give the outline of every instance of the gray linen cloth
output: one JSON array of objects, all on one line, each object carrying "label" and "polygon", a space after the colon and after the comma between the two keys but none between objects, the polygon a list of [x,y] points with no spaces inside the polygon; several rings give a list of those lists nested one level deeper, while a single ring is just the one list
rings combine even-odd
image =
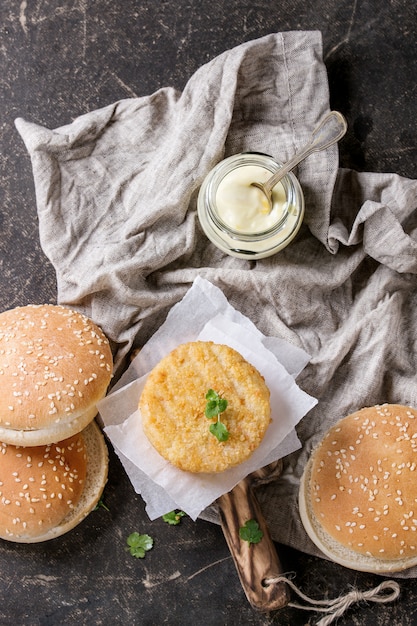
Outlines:
[{"label": "gray linen cloth", "polygon": [[301,527],[297,507],[298,482],[312,447],[334,421],[363,406],[392,401],[417,406],[416,366],[417,316],[416,278],[417,266],[417,182],[391,174],[359,173],[338,167],[338,146],[312,155],[297,168],[306,199],[305,223],[295,241],[275,256],[254,262],[229,257],[212,245],[203,234],[196,215],[196,197],[204,176],[224,156],[247,150],[269,153],[282,162],[301,146],[329,107],[328,85],[319,31],[275,33],[229,50],[197,70],[181,93],[168,87],[149,96],[124,100],[81,116],[66,126],[53,130],[19,119],[15,122],[31,157],[35,181],[41,245],[57,272],[58,301],[82,311],[99,323],[113,343],[118,376],[122,371],[130,348],[143,345],[163,321],[170,307],[182,298],[198,274],[222,289],[232,305],[250,318],[264,334],[278,336],[307,350],[312,359],[296,382],[320,402],[302,421],[298,429],[303,449],[286,458],[284,477],[258,492],[274,539],[310,553],[319,554]]}]

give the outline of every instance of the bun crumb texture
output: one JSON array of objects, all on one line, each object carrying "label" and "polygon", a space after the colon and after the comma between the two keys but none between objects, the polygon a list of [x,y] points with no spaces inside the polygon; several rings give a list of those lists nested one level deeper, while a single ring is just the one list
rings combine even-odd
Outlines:
[{"label": "bun crumb texture", "polygon": [[[144,432],[158,453],[178,468],[191,472],[220,472],[247,460],[260,444],[271,421],[270,410],[270,393],[261,374],[236,351],[228,346],[211,342],[198,341],[182,344],[166,356],[149,374],[139,402]],[[228,441],[220,442],[208,429],[213,421],[205,417],[206,395],[209,389],[213,389],[229,402],[221,417],[229,433]]]},{"label": "bun crumb texture", "polygon": [[323,551],[346,566],[367,571],[397,571],[417,563],[417,410],[403,405],[385,404],[360,410],[341,420],[330,429],[314,452],[303,477],[300,495],[300,512],[308,534]]}]

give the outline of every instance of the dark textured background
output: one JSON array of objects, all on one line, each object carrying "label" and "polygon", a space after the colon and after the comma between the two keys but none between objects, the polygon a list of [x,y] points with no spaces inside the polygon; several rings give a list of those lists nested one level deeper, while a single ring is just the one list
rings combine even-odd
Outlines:
[{"label": "dark textured background", "polygon": [[[394,172],[412,178],[417,178],[416,138],[417,18],[415,0],[251,0],[141,0],[2,0],[0,10],[1,97],[0,214],[0,310],[28,303],[55,302],[56,293],[55,273],[40,249],[34,188],[30,162],[13,122],[17,115],[52,128],[65,124],[81,114],[123,98],[147,95],[164,86],[182,87],[198,67],[226,49],[271,32],[298,29],[322,30],[325,62],[328,70],[332,106],[345,114],[349,124],[349,133],[341,145],[341,165],[364,171]],[[41,545],[25,546],[0,543],[0,625],[124,624],[129,625],[302,625],[315,618],[289,607],[270,615],[261,615],[248,606],[219,527],[206,522],[183,519],[179,527],[169,527],[160,520],[149,523],[140,498],[135,495],[117,459],[111,454],[110,475],[104,498],[109,510],[99,509],[67,536]],[[308,595],[333,597],[355,586],[366,590],[382,581],[379,577],[354,572],[279,546],[285,570],[296,572],[296,582]],[[384,607],[363,604],[340,619],[338,624],[401,625],[417,624],[417,594],[415,581],[403,581],[400,601]],[[126,537],[134,530],[151,533],[156,545],[143,561],[132,558],[125,550]]]}]

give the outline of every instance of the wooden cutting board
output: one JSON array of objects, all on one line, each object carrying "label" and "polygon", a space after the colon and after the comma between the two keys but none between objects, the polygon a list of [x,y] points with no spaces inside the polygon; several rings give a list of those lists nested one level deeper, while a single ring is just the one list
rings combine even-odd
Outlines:
[{"label": "wooden cutting board", "polygon": [[[264,484],[277,478],[282,471],[282,461],[280,460],[251,474],[239,483],[228,493],[223,495],[217,500],[221,521],[221,525],[242,585],[248,600],[253,608],[263,612],[267,612],[285,607],[289,600],[288,586],[284,583],[264,584],[267,579],[274,578],[283,573],[281,564],[276,549],[254,492],[255,485]],[[248,520],[256,520],[264,535],[259,543],[250,543],[240,538],[239,529],[244,526]]]}]

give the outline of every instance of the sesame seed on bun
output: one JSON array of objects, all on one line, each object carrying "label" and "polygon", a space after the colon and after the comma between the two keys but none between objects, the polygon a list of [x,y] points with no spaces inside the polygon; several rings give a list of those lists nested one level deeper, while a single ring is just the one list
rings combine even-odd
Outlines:
[{"label": "sesame seed on bun", "polygon": [[96,505],[99,500],[107,479],[108,465],[108,453],[103,434],[95,422],[91,422],[82,432],[56,444],[26,447],[4,443],[0,444],[0,538],[21,543],[31,543],[49,540],[67,532],[79,524]]},{"label": "sesame seed on bun", "polygon": [[96,404],[106,393],[112,375],[112,356],[108,340],[99,327],[84,315],[59,305],[30,305],[11,309],[0,314],[0,441],[17,445],[32,446],[60,441],[82,430],[97,414]]},{"label": "sesame seed on bun", "polygon": [[356,570],[379,573],[400,571],[417,564],[417,409],[397,404],[385,404],[378,406],[364,408],[342,419],[329,430],[310,458],[301,481],[299,502],[301,518],[306,531],[314,543],[331,559],[345,566]]}]

